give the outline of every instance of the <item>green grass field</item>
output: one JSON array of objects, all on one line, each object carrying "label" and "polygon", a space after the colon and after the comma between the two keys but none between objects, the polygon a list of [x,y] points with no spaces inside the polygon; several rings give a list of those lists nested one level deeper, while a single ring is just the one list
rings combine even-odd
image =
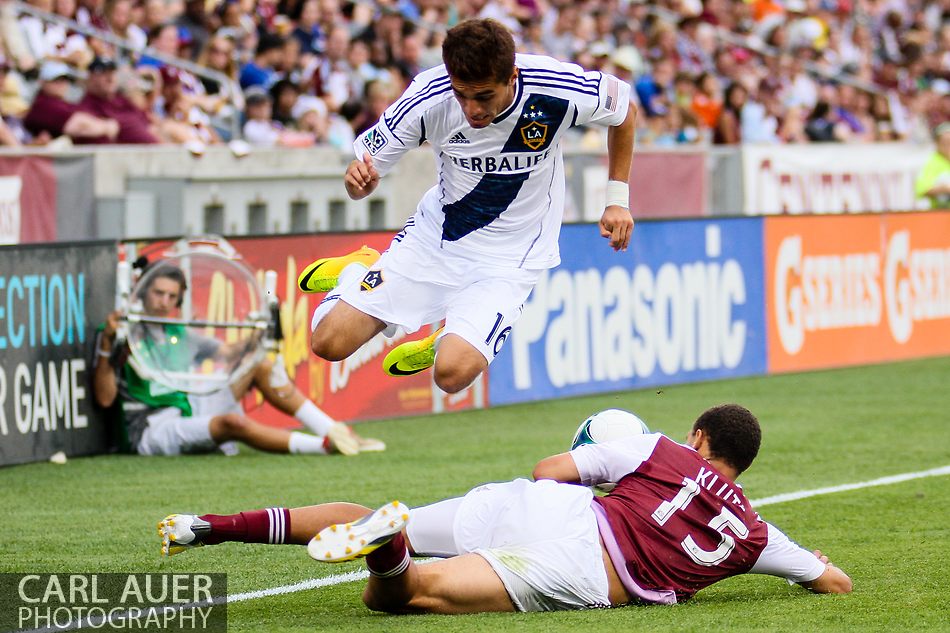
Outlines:
[{"label": "green grass field", "polygon": [[[396,497],[414,506],[461,494],[477,483],[527,476],[538,459],[565,449],[579,420],[596,410],[617,406],[635,411],[653,428],[682,441],[693,419],[707,406],[725,402],[743,403],[758,415],[764,427],[763,447],[755,464],[740,480],[750,499],[950,466],[950,357],[889,365],[671,387],[436,416],[361,424],[360,432],[387,440],[389,451],[352,458],[272,456],[244,449],[237,457],[148,458],[113,456],[70,460],[66,465],[36,464],[0,469],[0,506],[4,511],[0,553],[0,572],[91,572],[126,571],[227,572],[230,594],[274,587],[359,569],[359,562],[330,567],[312,562],[301,547],[225,544],[161,560],[154,523],[170,512],[225,513],[276,505],[295,506],[344,499],[374,506]],[[846,596],[814,596],[775,577],[749,576],[731,579],[705,590],[685,605],[548,614],[494,614],[471,616],[389,616],[370,613],[359,600],[363,580],[230,604],[229,629],[236,631],[565,631],[569,630],[734,631],[950,631],[950,476],[938,476],[775,504],[761,509],[761,514],[806,547],[822,549],[854,578],[855,592]]]}]

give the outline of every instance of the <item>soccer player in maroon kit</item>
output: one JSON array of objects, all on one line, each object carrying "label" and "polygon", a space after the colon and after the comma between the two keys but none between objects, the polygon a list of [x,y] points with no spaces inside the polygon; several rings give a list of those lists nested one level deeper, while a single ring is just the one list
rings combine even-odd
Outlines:
[{"label": "soccer player in maroon kit", "polygon": [[[362,598],[370,609],[403,613],[455,613],[578,609],[629,604],[675,604],[714,582],[746,572],[777,575],[817,593],[849,593],[853,587],[850,578],[819,551],[806,551],[758,515],[734,480],[751,464],[759,449],[761,433],[756,416],[739,405],[722,405],[705,411],[694,424],[684,445],[656,432],[605,443],[583,445],[570,452],[545,458],[534,467],[534,481],[523,479],[479,486],[463,496],[410,510],[397,501],[374,511],[354,504],[334,503],[293,509],[273,508],[225,516],[170,515],[158,525],[166,555],[191,547],[230,541],[308,544],[308,553],[317,560],[335,562],[366,556],[371,577]],[[587,486],[611,482],[617,485],[609,495],[596,498]],[[445,560],[417,567],[410,555],[441,557]]]}]

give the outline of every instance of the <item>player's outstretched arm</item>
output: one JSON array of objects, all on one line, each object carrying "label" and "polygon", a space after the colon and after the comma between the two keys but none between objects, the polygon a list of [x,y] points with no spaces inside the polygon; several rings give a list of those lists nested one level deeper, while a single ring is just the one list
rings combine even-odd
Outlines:
[{"label": "player's outstretched arm", "polygon": [[815,550],[814,554],[821,562],[825,564],[825,570],[816,580],[799,583],[804,587],[809,590],[816,593],[831,593],[846,594],[851,592],[853,588],[852,582],[849,576],[839,568],[832,564],[827,557],[819,550]]},{"label": "player's outstretched arm", "polygon": [[576,465],[572,457],[569,453],[562,453],[557,455],[552,456],[542,459],[534,468],[532,475],[535,480],[549,479],[565,483],[580,483],[580,474]]},{"label": "player's outstretched arm", "polygon": [[375,190],[379,183],[380,177],[373,163],[373,161],[369,153],[364,153],[361,160],[353,160],[349,165],[345,173],[344,182],[347,193],[352,200],[359,200],[369,195]]},{"label": "player's outstretched arm", "polygon": [[616,251],[626,250],[629,245],[634,223],[629,210],[629,190],[627,185],[632,164],[637,108],[631,101],[624,121],[619,125],[608,128],[607,142],[608,148],[608,189],[607,204],[599,226],[602,237],[608,238],[611,247]]}]

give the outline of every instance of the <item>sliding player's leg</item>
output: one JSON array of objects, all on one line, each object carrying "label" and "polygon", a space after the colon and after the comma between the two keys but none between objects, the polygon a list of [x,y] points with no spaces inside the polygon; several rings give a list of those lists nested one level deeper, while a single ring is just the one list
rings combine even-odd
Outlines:
[{"label": "sliding player's leg", "polygon": [[[368,607],[374,610],[398,613],[437,613],[448,614],[490,611],[513,611],[514,607],[501,580],[485,559],[475,555],[464,555],[444,561],[418,566],[412,562],[405,529],[411,513],[402,503],[394,501],[353,522],[329,526],[315,535],[308,545],[308,553],[316,560],[323,562],[340,562],[364,557],[371,576],[362,598]],[[425,548],[454,549],[453,521],[463,499],[453,499],[421,509],[413,518],[430,525],[414,534],[420,540],[433,540]],[[433,534],[439,531],[438,524],[446,534]]]},{"label": "sliding player's leg", "polygon": [[510,612],[516,610],[500,578],[486,560],[477,554],[467,554],[423,565],[417,565],[410,562],[403,573],[392,576],[379,576],[372,573],[363,594],[363,602],[372,610],[396,613],[420,613],[457,614],[487,612]]},{"label": "sliding player's leg", "polygon": [[306,545],[317,532],[333,524],[355,521],[371,513],[371,509],[357,504],[342,502],[336,502],[289,509],[278,507],[246,511],[228,515],[206,514],[171,514],[158,523],[159,535],[162,539],[162,554],[173,555],[192,548],[229,542]]}]

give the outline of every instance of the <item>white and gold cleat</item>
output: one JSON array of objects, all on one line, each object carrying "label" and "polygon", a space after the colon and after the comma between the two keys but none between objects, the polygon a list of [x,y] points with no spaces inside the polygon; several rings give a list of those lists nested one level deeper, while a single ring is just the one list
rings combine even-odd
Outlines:
[{"label": "white and gold cleat", "polygon": [[162,540],[162,555],[171,556],[191,548],[203,546],[204,544],[202,539],[210,533],[211,528],[210,524],[195,515],[185,514],[171,514],[158,523],[158,533]]},{"label": "white and gold cleat", "polygon": [[324,562],[342,562],[364,557],[388,542],[405,527],[409,519],[409,508],[397,500],[385,505],[359,520],[349,523],[332,525],[322,530],[309,541],[308,554],[316,560]]}]

